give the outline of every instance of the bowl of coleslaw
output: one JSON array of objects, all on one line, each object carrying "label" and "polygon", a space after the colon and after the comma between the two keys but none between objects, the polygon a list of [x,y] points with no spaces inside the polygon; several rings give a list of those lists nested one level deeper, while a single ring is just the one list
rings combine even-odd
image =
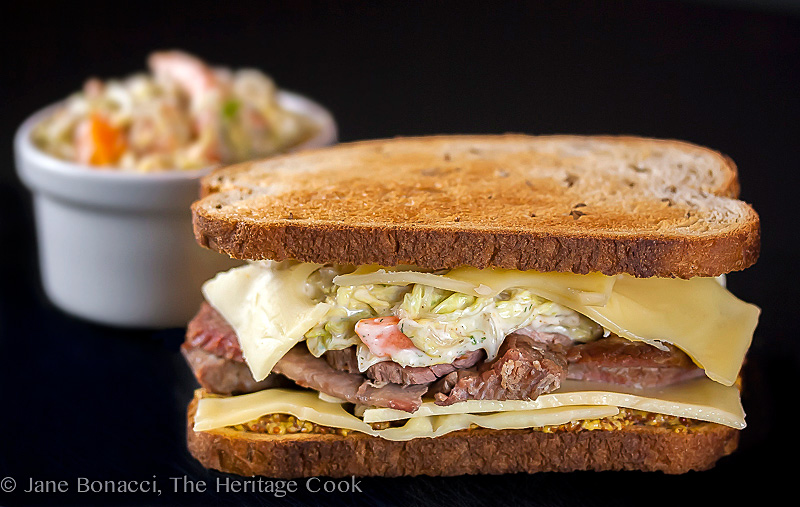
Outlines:
[{"label": "bowl of coleslaw", "polygon": [[[189,206],[198,196],[200,178],[220,165],[333,144],[337,141],[337,127],[331,114],[317,102],[298,94],[278,89],[259,71],[198,68],[206,64],[185,53],[166,52],[150,55],[151,76],[136,75],[123,81],[88,80],[83,92],[33,114],[17,129],[14,145],[17,173],[32,195],[42,286],[50,302],[69,314],[101,324],[134,328],[183,327],[199,306],[200,285],[219,271],[235,266],[235,261],[199,247],[194,240]],[[169,56],[166,65],[154,55]]]}]

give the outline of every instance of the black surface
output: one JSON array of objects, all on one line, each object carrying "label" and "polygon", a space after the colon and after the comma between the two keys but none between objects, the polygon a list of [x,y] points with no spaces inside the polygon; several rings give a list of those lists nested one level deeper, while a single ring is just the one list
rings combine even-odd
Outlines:
[{"label": "black surface", "polygon": [[[781,501],[781,494],[792,491],[796,442],[799,354],[797,338],[797,210],[800,128],[800,18],[796,14],[667,1],[640,2],[492,3],[437,3],[433,5],[296,3],[282,6],[258,2],[150,6],[139,2],[49,6],[17,3],[3,12],[0,137],[5,141],[0,176],[0,266],[0,478],[13,477],[19,486],[15,494],[0,492],[0,504],[305,504],[480,504],[493,503],[555,505],[737,505],[754,492],[761,501]],[[178,352],[183,330],[125,331],[93,325],[67,316],[46,302],[39,281],[29,196],[14,177],[10,140],[16,127],[29,113],[74,91],[89,75],[120,76],[142,68],[149,50],[179,46],[220,64],[265,68],[284,87],[302,92],[329,106],[339,122],[342,140],[430,133],[620,133],[685,139],[727,152],[739,165],[744,197],[762,215],[763,253],[756,267],[728,276],[732,292],[764,308],[747,366],[744,402],[749,422],[738,451],[710,471],[679,476],[637,473],[584,473],[447,478],[362,479],[360,494],[312,494],[301,490],[279,499],[268,493],[216,493],[215,480],[227,476],[203,470],[185,451],[184,413],[195,383]],[[144,481],[154,477],[163,495],[76,493],[78,479]],[[21,493],[30,478],[69,482],[70,493],[36,494]],[[171,476],[209,482],[207,493],[172,492]]]}]

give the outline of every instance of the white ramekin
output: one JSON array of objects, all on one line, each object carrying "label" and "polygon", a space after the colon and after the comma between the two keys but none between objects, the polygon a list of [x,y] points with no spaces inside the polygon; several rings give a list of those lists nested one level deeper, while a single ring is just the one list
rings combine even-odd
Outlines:
[{"label": "white ramekin", "polygon": [[[14,141],[17,172],[22,182],[32,192],[42,282],[46,295],[58,307],[70,314],[102,324],[134,328],[163,328],[184,326],[197,310],[202,298],[200,290],[201,284],[218,272],[236,265],[235,261],[197,245],[192,232],[190,205],[198,196],[200,178],[212,169],[156,173],[137,173],[102,170],[60,160],[41,151],[31,141],[31,129],[57,106],[51,106],[31,116],[17,130]],[[319,124],[319,134],[294,149],[313,148],[333,144],[337,141],[337,127],[330,113],[320,105],[300,95],[284,91],[279,94],[280,103],[286,108],[309,116]]]}]

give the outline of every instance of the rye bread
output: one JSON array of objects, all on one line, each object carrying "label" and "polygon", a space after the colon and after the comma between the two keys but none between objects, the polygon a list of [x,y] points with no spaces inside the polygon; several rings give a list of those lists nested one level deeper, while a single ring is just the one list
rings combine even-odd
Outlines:
[{"label": "rye bread", "polygon": [[205,467],[245,476],[264,476],[277,478],[369,476],[389,477],[426,475],[433,476],[548,472],[624,470],[657,471],[672,474],[712,468],[718,459],[733,452],[738,444],[739,432],[733,428],[706,422],[687,434],[653,426],[633,426],[618,430],[600,430],[550,433],[534,430],[501,430],[477,429],[458,431],[435,438],[421,438],[403,442],[391,441],[354,432],[346,436],[313,434],[271,435],[244,432],[228,428],[197,432],[193,430],[194,416],[201,390],[197,390],[187,412],[187,442],[190,453]]},{"label": "rye bread", "polygon": [[202,198],[192,206],[195,236],[200,244],[239,259],[294,259],[307,262],[352,264],[411,265],[432,269],[466,266],[583,273],[595,271],[609,275],[625,273],[640,277],[672,277],[715,276],[750,266],[757,260],[760,246],[760,218],[749,205],[736,199],[739,189],[736,166],[728,157],[709,149],[680,141],[627,137],[542,136],[506,135],[498,136],[442,136],[363,141],[222,168],[202,179]]}]

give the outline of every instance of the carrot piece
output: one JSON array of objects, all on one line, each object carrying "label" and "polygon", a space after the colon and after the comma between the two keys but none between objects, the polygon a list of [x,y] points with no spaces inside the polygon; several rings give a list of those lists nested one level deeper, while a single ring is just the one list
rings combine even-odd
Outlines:
[{"label": "carrot piece", "polygon": [[93,165],[109,165],[117,162],[127,148],[123,131],[113,126],[99,114],[92,113],[87,122],[79,128],[78,143],[79,161]]}]

